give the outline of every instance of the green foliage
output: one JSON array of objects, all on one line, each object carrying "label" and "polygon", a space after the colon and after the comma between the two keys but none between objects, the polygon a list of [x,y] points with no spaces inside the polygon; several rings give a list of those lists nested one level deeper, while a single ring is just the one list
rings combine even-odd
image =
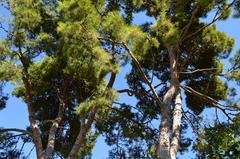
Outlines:
[{"label": "green foliage", "polygon": [[21,79],[21,70],[15,63],[15,65],[12,63],[8,61],[0,63],[0,77],[1,77],[0,79],[3,80],[15,82],[20,80],[18,79]]},{"label": "green foliage", "polygon": [[0,43],[0,59],[2,62],[5,58],[6,59],[7,56],[11,53],[10,46],[11,44],[9,40],[1,40]]},{"label": "green foliage", "polygon": [[239,85],[240,81],[240,61],[239,63],[240,59],[240,51],[238,51],[235,56],[230,59],[230,61],[232,65],[232,67],[229,72],[228,72],[226,76],[230,79],[231,79],[235,80]]},{"label": "green foliage", "polygon": [[225,55],[224,54],[228,55],[232,51],[235,41],[235,39],[227,36],[226,33],[220,32],[216,30],[216,25],[212,25],[214,26],[210,27],[204,31],[203,35],[204,35],[203,39],[205,43],[211,44],[207,47],[215,49],[213,51],[219,54],[223,53],[221,54]]},{"label": "green foliage", "polygon": [[177,27],[176,24],[174,24],[168,19],[169,18],[163,15],[162,17],[158,19],[157,23],[153,26],[153,30],[155,31],[157,35],[160,40],[160,42],[163,42],[166,46],[170,46],[170,45],[175,43],[178,40],[179,32]]},{"label": "green foliage", "polygon": [[85,114],[94,108],[98,107],[96,108],[106,109],[112,105],[112,101],[116,99],[117,95],[115,91],[113,90],[105,90],[107,91],[103,92],[103,95],[99,96],[94,95],[95,92],[93,92],[93,95],[89,98],[91,99],[87,99],[87,101],[81,103],[77,108],[77,113],[81,116]]},{"label": "green foliage", "polygon": [[87,134],[86,137],[85,141],[84,142],[84,146],[85,144],[84,148],[82,148],[79,152],[79,158],[87,158],[89,156],[90,159],[91,157],[91,155],[90,155],[95,145],[97,137],[100,136],[96,133],[91,133],[91,132]]},{"label": "green foliage", "polygon": [[194,149],[198,151],[198,158],[201,159],[206,159],[211,158],[222,159],[226,158],[237,159],[240,157],[240,141],[239,134],[240,130],[239,125],[239,115],[235,118],[235,122],[231,124],[215,124],[214,126],[210,126],[204,129],[204,133],[200,136],[199,137],[198,142],[195,144]]},{"label": "green foliage", "polygon": [[136,56],[136,58],[141,59],[141,58],[147,51],[151,46],[156,46],[156,48],[159,44],[158,41],[154,38],[150,37],[147,33],[143,32],[139,27],[135,25],[131,25],[131,26],[125,23],[124,19],[120,16],[118,12],[114,11],[116,12],[110,12],[104,17],[104,21],[102,25],[102,28],[101,33],[106,36],[110,37],[118,42],[123,42],[127,44],[131,49],[131,50]]},{"label": "green foliage", "polygon": [[[218,75],[222,73],[224,69],[223,59],[228,58],[234,44],[234,39],[221,32],[213,25],[201,30],[205,24],[200,19],[206,17],[211,10],[220,9],[221,20],[227,19],[231,12],[231,7],[227,8],[228,0],[219,1],[159,0],[154,1],[132,0],[66,0],[62,1],[56,0],[8,0],[11,14],[13,15],[9,35],[0,42],[0,83],[9,82],[14,84],[15,88],[12,94],[25,100],[26,91],[23,82],[23,77],[28,79],[30,83],[30,94],[36,119],[40,129],[44,149],[46,148],[49,131],[51,124],[44,121],[55,120],[62,100],[66,105],[62,121],[56,135],[56,141],[54,153],[66,157],[70,151],[82,126],[81,121],[85,121],[93,108],[100,108],[95,119],[95,131],[90,131],[84,140],[84,147],[79,151],[81,158],[90,157],[97,138],[100,134],[106,135],[106,143],[113,147],[109,154],[110,158],[156,158],[156,144],[160,133],[157,128],[153,126],[160,117],[162,112],[154,100],[153,95],[147,88],[146,83],[134,64],[127,76],[127,81],[130,91],[129,95],[134,95],[137,101],[135,106],[122,103],[116,103],[117,95],[116,91],[106,87],[106,76],[111,73],[117,73],[120,69],[120,63],[128,63],[126,56],[126,51],[120,43],[124,42],[138,59],[144,72],[152,83],[162,83],[156,88],[159,98],[163,98],[171,82],[169,65],[168,46],[174,46],[178,48],[176,54],[178,71],[190,72],[199,69],[214,68],[214,71],[202,71],[186,74],[179,73],[179,82],[218,101],[227,99],[229,94],[237,94],[232,90],[228,90],[228,83],[223,81]],[[229,125],[216,125],[212,128],[206,128],[200,142],[196,146],[201,155],[213,154],[212,158],[227,156],[239,155],[239,140],[236,134],[239,130],[238,125],[239,118],[235,122]],[[197,97],[185,91],[186,97],[184,103],[198,116],[205,108],[215,106],[210,102]],[[147,23],[140,26],[132,24],[134,14],[143,12],[156,20],[152,23]],[[234,69],[226,77],[231,80],[240,81],[239,64],[239,53],[231,61]],[[182,153],[191,144],[191,140],[183,137],[187,128],[185,121],[182,122],[180,150]],[[0,98],[0,109],[6,106],[7,97],[2,91],[3,85],[1,85]],[[8,143],[4,142],[0,144],[11,148],[17,142],[13,140]],[[111,41],[99,41],[100,37],[114,39],[114,51]],[[186,39],[182,35],[183,31],[187,31],[187,36],[193,34],[195,35]],[[0,158],[9,154],[9,150],[1,147],[5,153]],[[190,21],[194,10],[199,7],[194,18]],[[19,157],[19,151],[13,151],[14,158]],[[218,137],[213,135],[217,129]],[[234,5],[236,11],[239,2]],[[220,137],[223,141],[215,142]],[[234,101],[230,101],[235,105]]]},{"label": "green foliage", "polygon": [[14,23],[15,27],[19,27],[28,29],[29,30],[33,30],[37,27],[39,26],[42,21],[40,13],[40,6],[41,4],[39,0],[24,0],[20,1],[16,0],[10,0],[9,2],[11,6],[13,6],[12,14],[14,15]]},{"label": "green foliage", "polygon": [[[22,81],[22,75],[23,67],[28,73],[28,79],[31,85],[30,94],[37,120],[42,133],[41,136],[43,140],[43,147],[46,148],[50,123],[44,124],[44,120],[52,120],[56,117],[59,107],[59,96],[64,94],[67,109],[64,113],[64,121],[60,126],[65,129],[59,129],[56,141],[55,152],[60,154],[65,157],[68,155],[79,131],[81,127],[80,118],[87,118],[90,108],[95,106],[104,107],[104,104],[110,105],[115,98],[115,93],[112,91],[103,92],[106,86],[106,75],[110,72],[117,72],[118,67],[111,62],[112,57],[102,46],[97,38],[99,35],[98,28],[100,24],[100,16],[97,11],[91,0],[76,1],[72,0],[60,2],[54,1],[27,1],[10,1],[10,5],[14,8],[11,11],[13,15],[12,27],[13,35],[12,39],[3,40],[0,45],[1,57],[0,67],[1,81],[13,81],[16,85],[13,94],[25,100],[25,88]],[[96,139],[96,132],[87,137],[85,148],[81,149],[83,157],[90,155]],[[91,102],[91,107],[84,107],[85,111],[78,115],[76,110],[79,105],[86,105],[85,101]],[[4,107],[6,100],[4,94],[1,93],[1,107]],[[21,59],[18,58],[21,54]]]}]

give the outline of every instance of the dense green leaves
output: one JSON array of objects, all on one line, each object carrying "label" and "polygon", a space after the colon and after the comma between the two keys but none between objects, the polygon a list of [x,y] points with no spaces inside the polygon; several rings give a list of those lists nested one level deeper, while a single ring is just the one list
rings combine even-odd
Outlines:
[{"label": "dense green leaves", "polygon": [[204,134],[200,134],[198,141],[195,146],[195,150],[199,151],[198,158],[201,159],[205,159],[212,158],[221,159],[225,158],[238,159],[240,156],[240,146],[239,131],[240,133],[239,124],[239,115],[238,115],[232,124],[216,124],[213,126],[206,127],[204,130]]},{"label": "dense green leaves", "polygon": [[[169,58],[169,46],[175,48],[176,64],[180,85],[185,85],[194,90],[195,94],[190,91],[182,90],[182,94],[186,95],[183,100],[186,105],[183,111],[192,112],[192,116],[200,115],[205,109],[215,107],[218,101],[227,101],[229,93],[228,81],[222,79],[240,81],[239,66],[239,53],[231,59],[233,67],[225,74],[224,60],[228,58],[234,46],[234,39],[217,30],[215,25],[206,26],[201,20],[206,17],[210,11],[216,11],[216,17],[221,20],[228,18],[232,9],[227,0],[220,1],[158,0],[154,1],[120,0],[66,0],[62,1],[54,0],[7,0],[1,3],[9,7],[12,17],[8,36],[0,42],[0,84],[10,82],[15,85],[12,94],[23,99],[28,105],[27,96],[31,101],[33,113],[40,130],[44,150],[48,143],[49,131],[58,114],[64,102],[62,120],[56,134],[55,148],[53,156],[59,155],[65,158],[69,153],[80,131],[86,127],[85,123],[91,115],[91,111],[98,107],[97,114],[91,125],[95,125],[94,129],[85,134],[83,141],[84,146],[78,151],[81,158],[90,157],[97,138],[100,134],[105,136],[107,144],[114,147],[109,153],[110,158],[155,158],[159,134],[158,125],[162,112],[152,93],[149,89],[138,68],[134,62],[129,63],[129,50],[135,55],[148,79],[155,87],[160,99],[163,99],[172,82]],[[235,146],[240,143],[237,137],[238,130],[237,125],[239,119],[235,118],[235,123],[221,125],[219,124],[205,129],[204,139],[199,138],[197,148],[201,155],[212,154],[211,158],[222,156],[233,156],[239,153]],[[118,91],[127,92],[129,96],[136,96],[136,102],[125,103],[118,103],[116,90],[107,86],[107,75],[112,74],[111,81],[124,62],[132,65],[126,67],[130,70],[126,77],[129,90]],[[141,26],[131,24],[135,13],[145,13],[156,20],[151,23],[146,23]],[[190,139],[184,137],[187,119],[182,122],[180,149],[181,153],[191,144]],[[6,106],[7,97],[1,84],[0,95],[0,109]],[[214,130],[218,131],[219,136],[223,141],[215,142]],[[196,94],[202,94],[217,101],[213,103]],[[239,2],[235,1],[234,5],[237,18]],[[12,139],[7,147],[11,149],[13,144],[18,143]],[[11,151],[4,149],[3,157]],[[206,71],[195,71],[202,69],[211,69]],[[13,155],[19,155],[22,153],[17,151]],[[230,101],[232,103],[236,106],[238,102]],[[168,110],[172,111],[174,107],[170,106]],[[170,105],[175,101],[171,100]],[[29,86],[25,83],[29,81]],[[2,134],[7,136],[12,134]]]}]

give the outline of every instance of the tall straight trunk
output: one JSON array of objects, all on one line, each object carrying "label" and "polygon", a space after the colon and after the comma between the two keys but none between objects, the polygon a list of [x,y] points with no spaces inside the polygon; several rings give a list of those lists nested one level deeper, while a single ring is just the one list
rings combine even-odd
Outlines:
[{"label": "tall straight trunk", "polygon": [[170,126],[169,128],[170,124],[170,116],[169,112],[165,112],[167,113],[163,113],[161,118],[160,129],[159,147],[159,152],[158,152],[159,154],[158,155],[160,159],[169,159],[170,157],[170,152],[169,154],[170,146]]},{"label": "tall straight trunk", "polygon": [[170,140],[171,142],[170,119],[170,110],[172,102],[173,99],[178,91],[179,84],[177,68],[177,58],[175,48],[174,46],[171,46],[167,48],[168,50],[169,57],[170,63],[170,73],[171,85],[164,97],[163,102],[167,107],[168,108],[167,111],[162,111],[162,114],[160,126],[159,148],[158,155],[160,159],[171,159],[170,151],[171,147]]},{"label": "tall straight trunk", "polygon": [[172,134],[172,139],[171,143],[170,152],[171,159],[176,159],[177,154],[179,146],[180,136],[181,123],[182,113],[182,101],[180,92],[178,92],[175,98],[174,108],[173,113],[173,117]]}]

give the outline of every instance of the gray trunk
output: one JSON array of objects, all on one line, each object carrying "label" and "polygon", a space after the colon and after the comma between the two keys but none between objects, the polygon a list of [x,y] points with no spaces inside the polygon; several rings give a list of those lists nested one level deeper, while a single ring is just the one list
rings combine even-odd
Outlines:
[{"label": "gray trunk", "polygon": [[182,115],[182,102],[180,93],[179,91],[175,98],[175,104],[173,112],[173,117],[172,134],[172,138],[170,152],[171,159],[176,159],[177,154],[179,146],[180,136],[181,121]]},{"label": "gray trunk", "polygon": [[[163,102],[166,106],[168,108],[167,111],[162,111],[162,116],[160,126],[159,148],[158,155],[160,159],[171,159],[171,143],[170,143],[172,136],[171,138],[170,123],[170,109],[172,102],[173,104],[173,99],[176,95],[178,93],[179,85],[177,65],[177,60],[175,48],[174,46],[167,47],[169,56],[170,62],[170,71],[171,85],[164,97],[163,100]],[[177,153],[172,153],[175,154]]]}]

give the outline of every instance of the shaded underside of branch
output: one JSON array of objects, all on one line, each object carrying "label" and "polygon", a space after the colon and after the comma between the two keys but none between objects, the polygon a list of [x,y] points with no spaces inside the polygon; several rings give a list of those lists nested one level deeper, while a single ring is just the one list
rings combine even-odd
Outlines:
[{"label": "shaded underside of branch", "polygon": [[23,134],[29,134],[30,136],[30,132],[26,130],[22,129],[14,128],[8,128],[4,129],[0,129],[0,134],[8,132],[19,132]]}]

